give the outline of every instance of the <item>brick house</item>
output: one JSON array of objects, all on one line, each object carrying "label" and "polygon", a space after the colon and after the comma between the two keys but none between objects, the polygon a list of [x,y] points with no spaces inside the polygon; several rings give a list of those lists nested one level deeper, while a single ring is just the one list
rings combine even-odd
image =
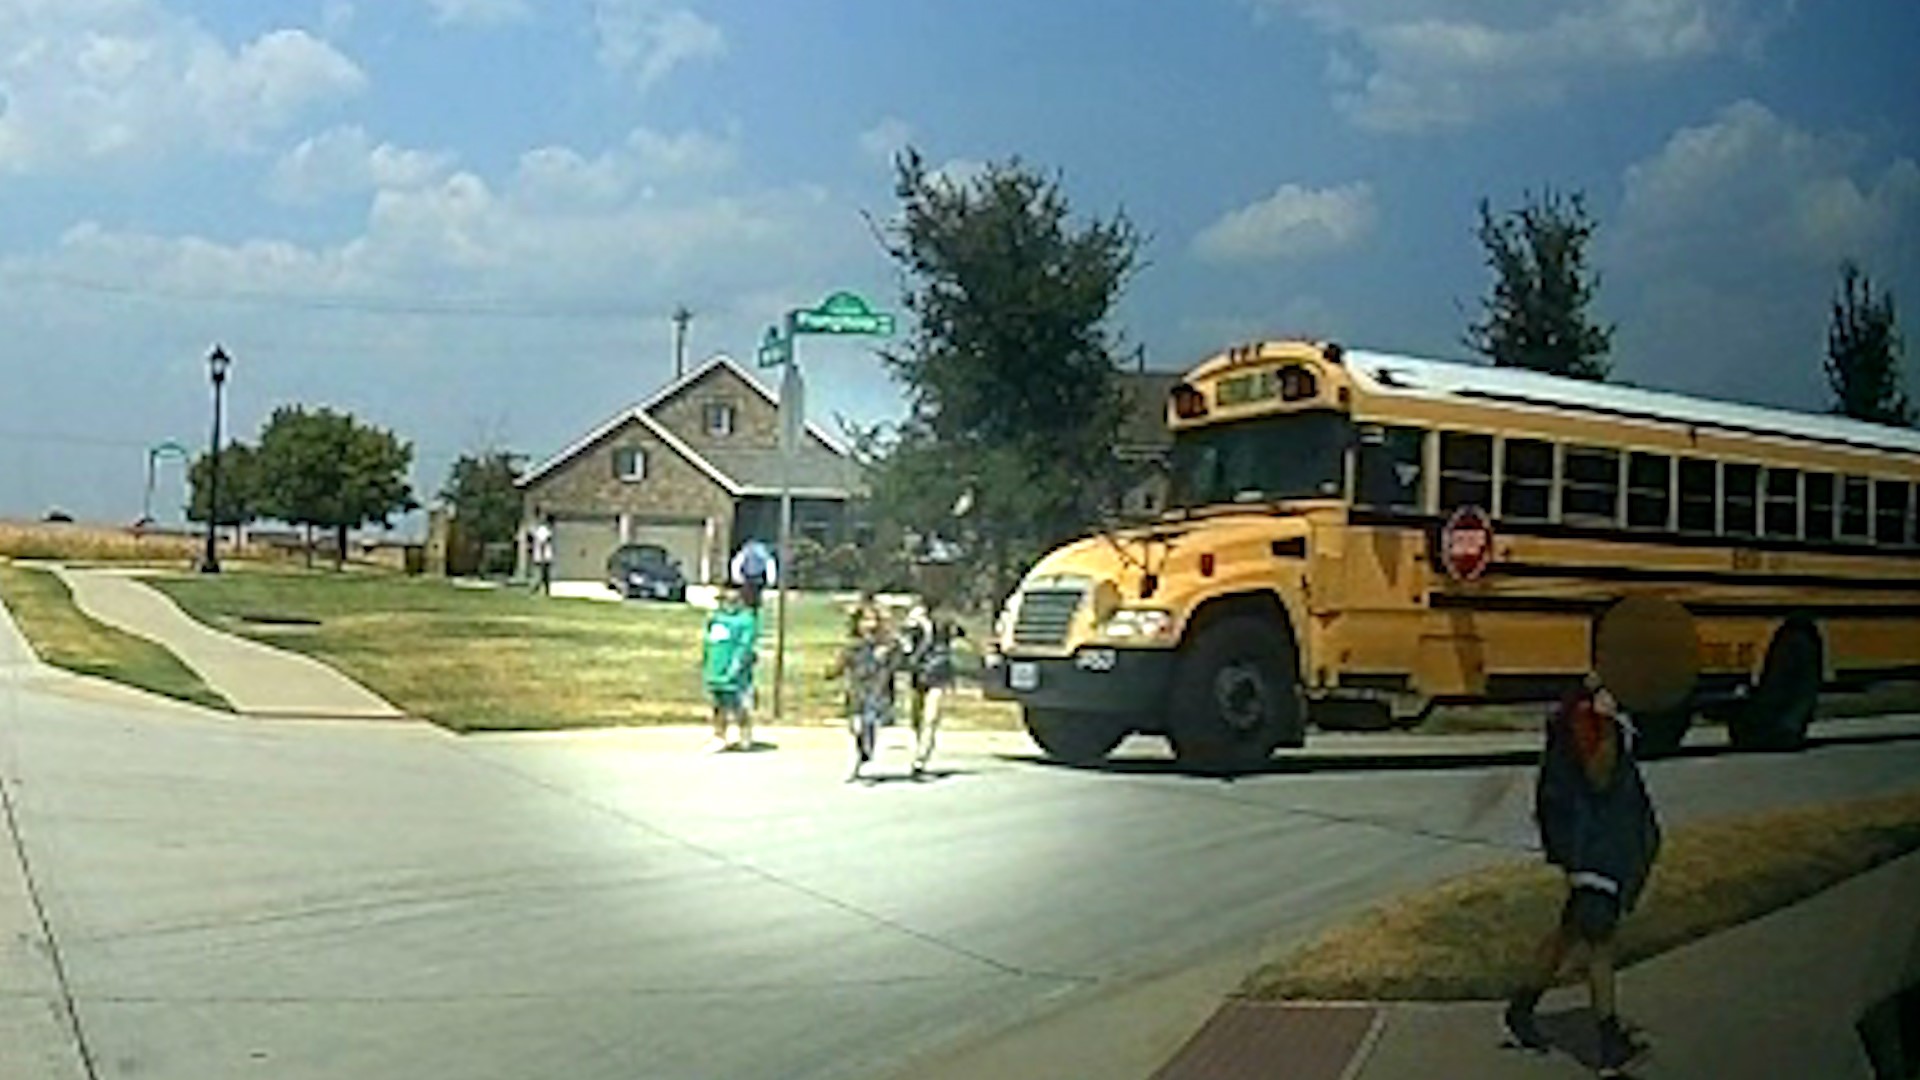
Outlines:
[{"label": "brick house", "polygon": [[[690,582],[723,580],[730,555],[749,538],[777,540],[781,478],[778,397],[728,356],[717,355],[645,401],[616,414],[522,477],[523,536],[546,514],[555,518],[555,580],[604,581],[608,556],[623,543],[657,543],[678,559]],[[792,472],[795,535],[833,544],[848,535],[848,505],[860,492],[860,473],[847,448],[810,421]],[[523,574],[528,555],[524,542],[520,555]]]},{"label": "brick house", "polygon": [[1122,498],[1122,511],[1131,514],[1156,513],[1166,508],[1169,488],[1168,468],[1172,439],[1166,423],[1167,403],[1173,387],[1183,379],[1182,372],[1134,371],[1119,373],[1118,382],[1125,409],[1114,451],[1130,482]]}]

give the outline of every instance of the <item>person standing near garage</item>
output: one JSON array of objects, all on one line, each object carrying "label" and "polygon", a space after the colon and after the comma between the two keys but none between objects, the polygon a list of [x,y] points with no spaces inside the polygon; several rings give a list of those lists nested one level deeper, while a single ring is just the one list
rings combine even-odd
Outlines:
[{"label": "person standing near garage", "polygon": [[752,611],[759,611],[762,591],[769,587],[778,587],[778,566],[774,554],[765,542],[757,538],[752,538],[745,542],[730,562],[730,582],[739,588],[742,602]]},{"label": "person standing near garage", "polygon": [[551,595],[552,575],[555,550],[554,519],[552,514],[542,516],[531,532],[529,540],[531,561],[534,569],[535,587],[542,595]]},{"label": "person standing near garage", "polygon": [[1568,890],[1559,925],[1540,943],[1531,980],[1509,1000],[1502,1022],[1516,1045],[1539,1052],[1549,1046],[1533,1012],[1571,954],[1585,951],[1592,1010],[1599,1021],[1599,1074],[1615,1077],[1646,1053],[1646,1047],[1627,1032],[1616,1014],[1613,944],[1620,919],[1634,908],[1648,881],[1661,844],[1660,828],[1633,750],[1634,731],[1597,675],[1588,677],[1584,685],[1566,698],[1550,717],[1536,788],[1536,815],[1546,860],[1565,871]]}]

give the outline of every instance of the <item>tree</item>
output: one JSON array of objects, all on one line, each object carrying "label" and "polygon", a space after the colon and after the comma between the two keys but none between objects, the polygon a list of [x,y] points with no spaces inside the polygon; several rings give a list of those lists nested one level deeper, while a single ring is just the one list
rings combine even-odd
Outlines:
[{"label": "tree", "polygon": [[519,476],[519,455],[496,449],[461,456],[453,465],[439,497],[452,508],[463,535],[478,543],[511,543],[516,536],[522,512],[521,495],[515,484]]},{"label": "tree", "polygon": [[1900,369],[1902,342],[1898,332],[1894,302],[1890,292],[1875,296],[1871,279],[1851,260],[1842,263],[1840,287],[1832,303],[1825,370],[1834,401],[1832,412],[1852,418],[1891,425],[1913,426],[1917,414],[1903,387]]},{"label": "tree", "polygon": [[[225,527],[244,526],[262,518],[258,474],[257,452],[246,444],[236,441],[227,444],[220,453],[219,512],[218,525]],[[190,492],[187,516],[191,522],[207,522],[211,455],[203,454],[189,466],[188,480]]]},{"label": "tree", "polygon": [[1477,234],[1495,279],[1491,295],[1482,301],[1485,319],[1470,326],[1463,343],[1500,365],[1598,381],[1607,378],[1611,367],[1606,361],[1614,327],[1596,325],[1588,315],[1599,281],[1587,265],[1586,252],[1597,228],[1580,192],[1564,198],[1549,188],[1539,198],[1527,195],[1520,209],[1495,216],[1486,200],[1480,200]]},{"label": "tree", "polygon": [[[1139,266],[1140,236],[1123,214],[1076,223],[1058,181],[1010,159],[963,183],[931,172],[911,148],[896,161],[896,192],[902,210],[882,239],[906,280],[905,305],[915,324],[904,347],[882,351],[889,372],[908,394],[910,416],[895,429],[866,438],[875,507],[904,538],[941,536],[962,541],[971,570],[990,576],[995,596],[1004,592],[1012,573],[1050,546],[1083,531],[1113,499],[1119,483],[1112,451],[1123,411],[1115,377],[1123,357],[1107,323],[1112,307]],[[974,509],[957,524],[951,508],[970,489]]]},{"label": "tree", "polygon": [[351,416],[323,407],[311,412],[299,406],[283,406],[274,412],[261,434],[258,455],[258,474],[263,509],[269,515],[291,523],[336,531],[336,567],[345,561],[349,529],[375,522],[388,524],[392,515],[418,509],[406,477],[412,461],[412,447],[388,431],[359,423]]}]

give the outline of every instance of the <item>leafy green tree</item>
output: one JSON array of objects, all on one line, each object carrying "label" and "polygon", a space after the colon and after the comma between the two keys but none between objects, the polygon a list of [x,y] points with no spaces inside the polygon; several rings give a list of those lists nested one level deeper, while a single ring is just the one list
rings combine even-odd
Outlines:
[{"label": "leafy green tree", "polygon": [[1842,263],[1840,287],[1832,303],[1825,370],[1834,401],[1832,412],[1857,419],[1900,426],[1913,426],[1917,413],[1903,386],[1900,365],[1902,346],[1892,294],[1883,292],[1876,297],[1871,280],[1853,261]]},{"label": "leafy green tree", "polygon": [[[1113,306],[1140,265],[1140,236],[1123,214],[1077,222],[1057,180],[1010,159],[963,183],[932,172],[911,148],[895,162],[900,213],[884,234],[887,250],[907,279],[904,303],[915,328],[903,346],[882,352],[890,373],[906,392],[911,408],[906,422],[865,438],[875,505],[884,528],[909,541],[937,536],[961,540],[972,571],[989,577],[995,596],[1002,595],[1016,572],[1048,547],[1085,530],[1114,499],[1119,481],[1112,450],[1123,412],[1115,375],[1125,358],[1108,322]],[[970,490],[973,509],[956,522],[952,507]]]},{"label": "leafy green tree", "polygon": [[[262,518],[259,484],[257,452],[247,444],[236,441],[226,445],[220,453],[219,525],[225,527],[244,526]],[[190,492],[187,516],[190,521],[205,523],[209,514],[209,483],[211,471],[211,454],[202,454],[189,466],[188,481]]]},{"label": "leafy green tree", "polygon": [[477,543],[510,543],[515,539],[522,513],[522,497],[515,484],[520,474],[520,455],[498,449],[463,455],[454,462],[439,497],[451,507],[463,535]]},{"label": "leafy green tree", "polygon": [[352,416],[323,407],[310,412],[299,406],[284,406],[274,411],[260,437],[258,457],[262,507],[269,516],[310,528],[333,529],[336,539],[336,567],[345,561],[349,529],[376,522],[387,524],[392,515],[418,509],[406,476],[412,462],[412,447],[386,430],[357,422]]},{"label": "leafy green tree", "polygon": [[1587,264],[1587,250],[1597,228],[1580,192],[1564,197],[1549,188],[1538,197],[1528,195],[1519,209],[1496,215],[1484,198],[1479,204],[1478,237],[1495,280],[1490,295],[1482,301],[1485,318],[1469,327],[1463,343],[1500,365],[1598,381],[1606,379],[1613,327],[1596,324],[1589,313],[1599,281]]}]

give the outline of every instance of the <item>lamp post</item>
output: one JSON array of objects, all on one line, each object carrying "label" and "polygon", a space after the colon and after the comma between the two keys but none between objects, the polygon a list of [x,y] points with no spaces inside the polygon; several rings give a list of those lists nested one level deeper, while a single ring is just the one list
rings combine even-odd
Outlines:
[{"label": "lamp post", "polygon": [[210,453],[207,526],[204,555],[200,569],[202,573],[215,574],[220,572],[216,537],[219,503],[220,454],[222,412],[221,408],[223,388],[232,360],[217,343],[207,359],[213,390],[213,414]]}]

